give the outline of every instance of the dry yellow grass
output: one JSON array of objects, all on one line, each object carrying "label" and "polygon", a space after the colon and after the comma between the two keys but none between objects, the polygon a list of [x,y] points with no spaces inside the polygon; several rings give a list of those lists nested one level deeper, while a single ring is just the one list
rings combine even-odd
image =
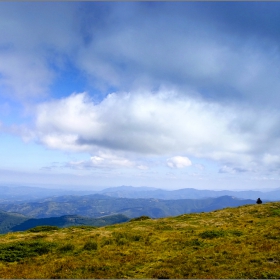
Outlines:
[{"label": "dry yellow grass", "polygon": [[[12,233],[1,235],[0,244],[0,274],[2,278],[104,278],[267,278],[280,278],[280,203],[269,203],[260,205],[252,205],[226,209],[207,213],[184,215],[162,219],[137,221],[100,228],[69,228],[46,232],[36,232]],[[7,245],[18,245],[21,241],[23,248],[38,246],[40,253],[23,254],[22,258],[15,261],[7,253]],[[14,250],[10,250],[11,254],[21,254]],[[4,256],[8,256],[5,261]]]}]

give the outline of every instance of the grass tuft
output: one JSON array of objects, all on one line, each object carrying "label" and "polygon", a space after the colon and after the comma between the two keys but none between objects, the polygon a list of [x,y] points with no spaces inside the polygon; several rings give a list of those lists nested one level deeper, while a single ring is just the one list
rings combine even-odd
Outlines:
[{"label": "grass tuft", "polygon": [[83,248],[85,250],[90,250],[88,251],[93,250],[97,250],[98,246],[97,242],[91,241],[87,241],[89,242],[86,242]]},{"label": "grass tuft", "polygon": [[225,236],[226,234],[226,232],[222,230],[209,230],[205,231],[199,234],[201,238],[207,239],[211,239]]},{"label": "grass tuft", "polygon": [[49,242],[42,242],[39,241],[35,242],[18,242],[5,244],[1,244],[0,247],[0,261],[9,262],[15,262],[23,260],[23,259],[38,256],[49,253],[56,245],[55,243]]}]

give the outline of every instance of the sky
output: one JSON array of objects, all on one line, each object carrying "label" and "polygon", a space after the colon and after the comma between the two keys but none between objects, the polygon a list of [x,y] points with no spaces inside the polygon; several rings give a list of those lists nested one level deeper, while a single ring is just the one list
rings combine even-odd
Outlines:
[{"label": "sky", "polygon": [[99,190],[104,188],[125,185],[138,187],[145,186],[168,189],[194,188],[198,189],[267,190],[279,187],[280,177],[280,19],[279,14],[280,2],[8,2],[0,2],[0,184]]}]

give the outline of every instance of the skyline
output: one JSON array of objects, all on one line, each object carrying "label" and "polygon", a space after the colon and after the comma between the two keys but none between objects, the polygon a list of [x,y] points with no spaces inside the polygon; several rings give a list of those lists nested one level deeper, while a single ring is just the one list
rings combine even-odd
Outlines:
[{"label": "skyline", "polygon": [[56,187],[97,190],[121,185],[144,186],[168,189],[195,188],[199,189],[266,190],[279,187],[280,147],[280,48],[278,2],[20,2],[14,3],[0,2],[0,184]]}]

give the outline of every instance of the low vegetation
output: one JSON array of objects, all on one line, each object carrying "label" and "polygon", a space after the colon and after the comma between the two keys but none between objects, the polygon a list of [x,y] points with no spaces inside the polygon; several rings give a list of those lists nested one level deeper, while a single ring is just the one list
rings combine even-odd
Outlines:
[{"label": "low vegetation", "polygon": [[148,216],[143,215],[143,216],[138,217],[131,219],[130,218],[130,222],[139,221],[150,219],[150,217]]},{"label": "low vegetation", "polygon": [[1,235],[0,244],[0,272],[1,278],[30,278],[34,279],[47,278],[60,279],[77,278],[155,278],[159,279],[178,278],[215,278],[226,279],[280,278],[280,203],[275,202],[228,208],[208,213],[192,214],[185,214],[180,216],[158,219],[141,218],[125,223],[98,228],[85,226],[64,228],[42,227],[24,232],[18,232]]},{"label": "low vegetation", "polygon": [[40,232],[57,230],[60,228],[56,226],[42,225],[44,226],[37,226],[28,230],[30,232]]}]

